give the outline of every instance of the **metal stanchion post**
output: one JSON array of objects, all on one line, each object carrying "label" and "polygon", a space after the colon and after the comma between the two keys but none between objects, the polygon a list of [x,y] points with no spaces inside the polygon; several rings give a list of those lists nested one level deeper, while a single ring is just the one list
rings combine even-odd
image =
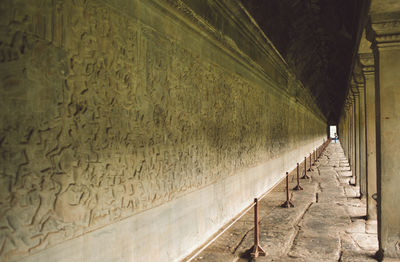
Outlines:
[{"label": "metal stanchion post", "polygon": [[307,167],[306,162],[307,164],[306,157],[304,157],[304,175],[300,178],[305,179],[310,179],[310,178],[307,174]]},{"label": "metal stanchion post", "polygon": [[256,197],[254,200],[255,203],[254,208],[254,242],[253,251],[251,252],[251,256],[255,258],[256,258],[259,256],[266,256],[266,253],[262,248],[259,243],[259,234],[258,215],[258,200]]},{"label": "metal stanchion post", "polygon": [[300,173],[299,167],[299,163],[297,163],[297,183],[296,187],[293,188],[293,190],[303,190],[303,189],[300,185],[299,173]]},{"label": "metal stanchion post", "polygon": [[291,203],[290,199],[289,184],[289,175],[287,171],[286,174],[286,201],[280,206],[286,208],[294,207],[295,206]]}]

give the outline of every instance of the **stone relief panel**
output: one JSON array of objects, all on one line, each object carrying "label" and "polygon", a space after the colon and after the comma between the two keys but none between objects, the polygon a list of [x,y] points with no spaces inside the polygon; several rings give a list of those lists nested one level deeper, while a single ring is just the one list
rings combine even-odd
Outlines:
[{"label": "stone relief panel", "polygon": [[0,209],[0,260],[25,255],[80,235],[171,200],[182,194],[198,189],[244,169],[255,166],[279,155],[289,143],[291,137],[301,134],[299,139],[315,137],[317,133],[299,125],[289,132],[293,121],[312,123],[316,130],[324,130],[325,126],[312,116],[311,112],[290,105],[286,97],[270,93],[266,87],[257,86],[229,71],[224,67],[206,60],[161,34],[155,29],[120,14],[100,1],[61,1],[39,0],[29,4],[8,0],[0,3]]}]

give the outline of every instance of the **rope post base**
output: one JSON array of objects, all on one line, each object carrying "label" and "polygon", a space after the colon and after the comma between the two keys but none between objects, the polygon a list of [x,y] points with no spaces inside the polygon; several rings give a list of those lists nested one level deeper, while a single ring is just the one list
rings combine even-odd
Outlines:
[{"label": "rope post base", "polygon": [[260,245],[256,246],[258,247],[253,247],[253,251],[251,253],[251,257],[256,258],[259,256],[266,256],[266,252],[264,251]]},{"label": "rope post base", "polygon": [[300,178],[303,179],[310,179],[310,178],[307,174],[307,164],[306,157],[304,157],[304,175]]},{"label": "rope post base", "polygon": [[289,175],[287,171],[286,174],[286,200],[281,206],[281,207],[286,208],[294,207],[295,206],[291,203],[289,193]]},{"label": "rope post base", "polygon": [[266,256],[266,253],[260,245],[259,242],[259,234],[258,215],[258,200],[256,197],[254,200],[255,204],[254,205],[254,243],[253,250],[251,253],[251,257],[256,258],[259,256]]},{"label": "rope post base", "polygon": [[299,163],[297,163],[297,183],[296,187],[293,188],[293,190],[302,190],[304,189],[300,186],[299,175]]}]

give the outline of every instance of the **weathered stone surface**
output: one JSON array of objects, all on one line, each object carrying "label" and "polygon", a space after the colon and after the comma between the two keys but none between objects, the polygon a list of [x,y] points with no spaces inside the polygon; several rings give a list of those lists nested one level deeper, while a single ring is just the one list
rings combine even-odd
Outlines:
[{"label": "weathered stone surface", "polygon": [[377,234],[366,234],[365,231],[361,233],[352,233],[351,235],[352,237],[360,248],[364,250],[377,250],[378,248],[378,241]]},{"label": "weathered stone surface", "polygon": [[[0,252],[1,261],[36,254],[31,260],[59,260],[61,243],[65,249],[74,249],[74,253],[63,257],[78,261],[88,261],[96,258],[110,261],[153,260],[166,261],[177,259],[196,247],[236,214],[256,196],[268,189],[304,155],[322,143],[325,136],[325,120],[309,99],[310,95],[293,76],[283,61],[236,3],[227,3],[227,7],[213,6],[213,16],[223,23],[213,28],[184,4],[160,0],[154,1],[63,1],[59,0],[7,1],[0,2]],[[239,31],[232,34],[223,33],[222,25],[232,24],[232,18],[245,25],[256,40]],[[148,251],[142,246],[155,248],[153,258],[140,255]],[[243,40],[254,44],[247,50],[239,49]],[[96,239],[103,243],[103,249],[94,245]],[[230,203],[225,199],[233,195],[238,198]],[[157,225],[163,225],[162,232],[156,230]],[[252,61],[254,57],[266,62]]]},{"label": "weathered stone surface", "polygon": [[364,220],[356,220],[351,223],[351,226],[348,227],[346,231],[348,233],[365,233],[366,231],[366,224]]},{"label": "weathered stone surface", "polygon": [[375,257],[374,259],[374,252],[369,252],[351,251],[344,251],[341,255],[340,261],[343,262],[375,262],[377,261]]},{"label": "weathered stone surface", "polygon": [[[388,258],[394,258],[400,260],[400,209],[395,207],[400,200],[399,188],[400,180],[399,171],[400,167],[398,150],[400,147],[400,140],[396,130],[400,129],[400,116],[398,113],[399,107],[397,102],[400,98],[400,92],[397,84],[400,80],[399,74],[397,73],[400,68],[400,19],[398,15],[398,4],[393,4],[391,11],[387,10],[382,14],[382,5],[379,9],[375,4],[383,1],[376,0],[371,8],[373,19],[370,25],[375,34],[373,41],[377,43],[373,49],[374,54],[376,59],[375,64],[377,72],[377,76],[375,81],[376,113],[376,140],[377,181],[377,185],[378,225],[378,232],[380,241],[379,246],[381,255]],[[383,19],[386,15],[394,17],[389,20]]]},{"label": "weathered stone surface", "polygon": [[378,221],[374,220],[369,219],[366,223],[366,232],[369,233],[373,233],[377,234],[377,222]]},{"label": "weathered stone surface", "polygon": [[295,241],[291,251],[288,254],[289,257],[302,258],[306,259],[313,258],[314,261],[338,261],[340,254],[340,242],[338,236],[330,236],[326,233],[323,237],[319,234],[315,235],[311,233],[305,232],[300,232],[296,240]]}]

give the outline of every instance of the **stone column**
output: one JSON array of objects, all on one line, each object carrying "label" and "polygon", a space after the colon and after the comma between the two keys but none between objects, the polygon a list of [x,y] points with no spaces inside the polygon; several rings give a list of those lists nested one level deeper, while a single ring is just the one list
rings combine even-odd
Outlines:
[{"label": "stone column", "polygon": [[342,130],[341,141],[344,152],[347,159],[348,159],[348,149],[347,145],[348,137],[348,128],[347,124],[348,114],[348,108],[347,103],[344,108],[344,111],[342,123]]},{"label": "stone column", "polygon": [[372,17],[373,48],[375,60],[376,96],[376,115],[377,155],[378,223],[379,254],[381,257],[400,258],[400,209],[399,205],[400,201],[400,15],[395,15],[378,21]]},{"label": "stone column", "polygon": [[347,103],[346,108],[347,106],[346,111],[347,109],[346,114],[345,124],[346,126],[346,155],[347,159],[349,162],[350,164],[350,158],[349,141],[349,132],[350,128],[349,124],[350,114],[350,105],[348,104]]},{"label": "stone column", "polygon": [[355,137],[354,135],[355,141],[355,166],[354,164],[355,169],[356,179],[355,183],[357,187],[360,187],[360,109],[360,98],[357,86],[355,86],[355,94],[354,92],[355,98],[355,116],[354,123]]},{"label": "stone column", "polygon": [[347,101],[346,110],[346,124],[346,151],[347,155],[346,156],[350,165],[350,156],[351,158],[350,149],[350,117],[351,119],[350,110],[351,108],[350,101]]},{"label": "stone column", "polygon": [[349,110],[348,129],[349,130],[348,137],[349,142],[348,140],[349,161],[350,169],[351,167],[353,182],[355,178],[355,173],[353,167],[353,143],[353,125],[354,121],[353,117],[354,105],[353,107],[354,101],[354,99],[352,95],[350,93],[349,104]]},{"label": "stone column", "polygon": [[367,219],[372,220],[377,220],[376,202],[371,196],[377,193],[376,174],[376,125],[375,116],[376,118],[375,109],[375,72],[373,56],[372,52],[370,53],[363,53],[359,55],[363,73],[365,80],[365,99],[366,111],[365,109],[366,117],[366,148],[367,156],[366,163],[367,171],[366,169],[367,177]]},{"label": "stone column", "polygon": [[351,142],[350,146],[351,150],[351,169],[352,169],[354,185],[356,185],[356,139],[355,125],[356,121],[355,119],[357,118],[355,117],[356,111],[356,100],[355,95],[353,92],[352,99],[351,119],[350,125],[351,131]]},{"label": "stone column", "polygon": [[345,132],[344,151],[345,151],[347,160],[349,160],[348,139],[349,140],[348,134],[349,126],[348,128],[349,111],[348,101],[346,101],[345,112],[344,120]]},{"label": "stone column", "polygon": [[348,97],[347,111],[347,115],[346,118],[347,118],[346,122],[347,134],[347,156],[349,163],[350,166],[351,164],[351,159],[352,155],[351,146],[351,138],[352,132],[351,134],[352,128],[351,130],[352,114],[352,98]]},{"label": "stone column", "polygon": [[341,116],[340,124],[341,128],[340,135],[340,142],[344,152],[344,154],[347,158],[346,145],[346,115],[347,113],[346,104],[344,105],[343,114]]},{"label": "stone column", "polygon": [[351,89],[353,97],[352,124],[352,128],[351,126],[352,132],[352,156],[351,167],[353,171],[354,184],[359,187],[360,183],[359,176],[359,125],[359,96],[358,91],[354,83],[352,84],[353,88]]},{"label": "stone column", "polygon": [[359,166],[359,173],[360,189],[360,193],[362,197],[365,197],[367,193],[366,187],[367,183],[366,172],[366,149],[365,120],[365,93],[364,82],[360,83],[357,82],[358,89],[359,95],[359,156],[360,154],[359,161],[360,159]]}]

